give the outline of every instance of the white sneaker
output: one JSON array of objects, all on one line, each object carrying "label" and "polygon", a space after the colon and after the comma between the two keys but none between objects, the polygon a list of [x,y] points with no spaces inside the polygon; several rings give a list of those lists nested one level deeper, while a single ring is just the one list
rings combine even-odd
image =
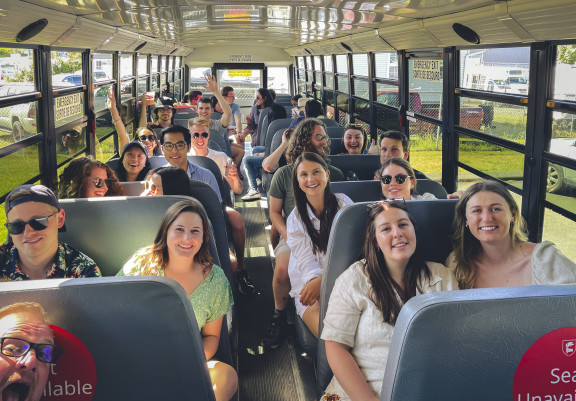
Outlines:
[{"label": "white sneaker", "polygon": [[241,200],[246,201],[251,201],[260,200],[262,195],[261,195],[259,191],[257,190],[250,189],[246,195],[241,198]]}]

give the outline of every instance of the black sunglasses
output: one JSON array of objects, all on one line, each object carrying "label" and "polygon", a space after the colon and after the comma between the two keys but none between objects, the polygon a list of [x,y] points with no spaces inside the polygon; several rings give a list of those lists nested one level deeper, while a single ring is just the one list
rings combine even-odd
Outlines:
[{"label": "black sunglasses", "polygon": [[101,188],[106,184],[107,188],[110,184],[111,180],[109,179],[108,179],[95,178],[91,180],[96,188]]},{"label": "black sunglasses", "polygon": [[200,133],[196,132],[192,134],[192,137],[195,139],[199,138],[201,135],[204,138],[208,138],[209,134],[210,133],[206,132]]},{"label": "black sunglasses", "polygon": [[393,178],[399,185],[400,185],[404,183],[408,177],[409,178],[411,177],[409,176],[404,174],[400,174],[393,177],[389,175],[385,175],[381,177],[381,182],[386,185],[390,184]]},{"label": "black sunglasses", "polygon": [[37,231],[40,231],[46,229],[48,225],[48,219],[53,216],[59,212],[56,212],[48,216],[35,218],[28,221],[22,221],[8,222],[4,224],[7,229],[9,234],[14,235],[19,235],[23,233],[25,229],[26,225],[30,225],[31,228]]},{"label": "black sunglasses", "polygon": [[156,141],[156,137],[153,135],[143,135],[138,137],[141,142],[147,141],[154,142]]},{"label": "black sunglasses", "polygon": [[398,198],[394,198],[386,199],[382,200],[368,204],[368,210],[373,209],[379,206],[379,205],[388,204],[401,204],[405,206],[403,207],[406,207],[406,203],[405,199],[401,197],[396,197]]},{"label": "black sunglasses", "polygon": [[2,337],[1,342],[0,349],[3,354],[9,357],[13,357],[17,358],[25,355],[32,349],[34,349],[38,360],[45,363],[55,363],[61,353],[62,349],[60,346],[53,344],[41,344],[33,343],[23,339],[6,337]]}]

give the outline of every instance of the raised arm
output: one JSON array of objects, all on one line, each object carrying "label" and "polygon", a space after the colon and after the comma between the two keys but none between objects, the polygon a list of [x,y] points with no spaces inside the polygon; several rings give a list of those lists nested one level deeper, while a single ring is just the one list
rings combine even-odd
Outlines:
[{"label": "raised arm", "polygon": [[206,85],[203,87],[208,91],[212,92],[217,99],[219,104],[223,111],[223,114],[220,120],[224,128],[228,127],[230,123],[232,112],[230,106],[219,91],[217,83],[215,77],[210,74],[205,74]]},{"label": "raised arm", "polygon": [[130,140],[127,133],[124,125],[121,119],[117,106],[114,92],[112,87],[108,88],[107,101],[107,106],[110,111],[114,126],[118,135],[119,146],[121,152]]},{"label": "raised arm", "polygon": [[279,167],[279,162],[281,157],[284,153],[288,145],[288,140],[286,136],[289,130],[289,128],[283,132],[282,137],[282,141],[279,147],[267,157],[263,160],[262,167],[266,172],[272,173],[276,171]]},{"label": "raised arm", "polygon": [[146,127],[147,125],[147,97],[146,93],[143,93],[141,99],[141,106],[140,111],[139,122],[138,127]]},{"label": "raised arm", "polygon": [[237,134],[238,133],[242,132],[242,126],[241,117],[241,113],[234,115],[236,130]]}]

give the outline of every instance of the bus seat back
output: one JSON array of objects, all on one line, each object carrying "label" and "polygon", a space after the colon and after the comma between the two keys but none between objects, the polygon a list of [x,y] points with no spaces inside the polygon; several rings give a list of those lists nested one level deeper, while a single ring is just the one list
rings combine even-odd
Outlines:
[{"label": "bus seat back", "polygon": [[[323,321],[334,284],[342,272],[359,259],[366,237],[366,226],[368,215],[369,202],[363,202],[345,207],[338,212],[332,226],[326,257],[320,297],[320,334],[323,327]],[[456,200],[407,201],[408,210],[416,224],[417,240],[425,260],[443,263],[452,250],[450,239],[452,234],[451,228],[455,210]],[[318,388],[322,390],[327,386],[332,376],[332,373],[326,359],[324,343],[321,339],[318,344],[317,377]]]},{"label": "bus seat back", "polygon": [[332,119],[328,118],[322,118],[324,117],[318,119],[323,122],[327,127],[340,127],[339,123],[336,121]]},{"label": "bus seat back", "polygon": [[353,171],[360,180],[372,180],[374,177],[374,173],[380,166],[380,154],[351,155],[345,154],[343,155],[330,155],[329,160],[330,164],[340,169],[345,174],[349,171]]},{"label": "bus seat back", "polygon": [[[350,197],[355,202],[364,202],[381,200],[383,197],[380,180],[365,180],[363,181],[348,181],[332,182],[331,185],[332,192],[337,193],[343,193]],[[447,195],[446,190],[438,183],[434,181],[426,179],[418,179],[416,186],[417,193],[421,194],[427,192],[434,194],[439,199],[446,199]]]},{"label": "bus seat back", "polygon": [[344,146],[341,138],[331,138],[330,141],[330,154],[333,155],[339,155],[345,151]]},{"label": "bus seat back", "polygon": [[[114,276],[135,251],[152,243],[157,233],[163,214],[170,206],[179,201],[190,198],[183,196],[160,196],[156,197],[116,197],[69,199],[60,200],[61,207],[65,210],[67,231],[59,234],[59,240],[86,254],[94,260],[100,269],[103,276]],[[212,231],[210,249],[213,256],[217,256]]]},{"label": "bus seat back", "polygon": [[[576,326],[576,285],[560,286],[534,286],[482,289],[433,293],[411,298],[402,309],[395,326],[382,387],[381,401],[428,400],[440,399],[446,401],[512,400],[516,371],[522,358],[530,347],[543,336],[558,329]],[[561,341],[554,345],[560,351],[563,345]]]},{"label": "bus seat back", "polygon": [[342,139],[345,129],[344,127],[336,126],[327,126],[326,132],[328,136],[332,139]]},{"label": "bus seat back", "polygon": [[[94,361],[96,369],[96,390],[92,399],[96,401],[121,401],[134,399],[215,400],[206,364],[200,334],[191,304],[183,288],[173,280],[160,277],[140,276],[130,277],[38,280],[3,283],[0,293],[0,308],[18,302],[38,302],[45,310],[49,323],[65,330],[77,337],[88,350]],[[76,361],[76,365],[85,367],[90,365],[84,360]],[[63,357],[66,353],[67,342],[63,341]],[[48,380],[59,380],[58,376],[50,376]],[[165,344],[170,344],[170,351],[166,353]],[[76,377],[72,377],[67,381],[75,383]],[[73,360],[82,354],[71,355]],[[58,362],[53,367],[58,373]]]},{"label": "bus seat back", "polygon": [[289,127],[292,121],[292,118],[280,118],[282,119],[277,119],[271,122],[268,127],[264,145],[265,147],[265,154],[268,155],[270,154],[270,147],[274,136],[277,131],[282,130],[282,132]]},{"label": "bus seat back", "polygon": [[[192,156],[188,155],[187,158],[190,163],[204,168],[210,170],[214,176],[218,184],[220,191],[221,198],[226,205],[230,206],[233,204],[228,183],[224,181],[220,168],[215,161],[207,157],[201,156]],[[152,169],[163,166],[168,165],[168,163],[164,156],[154,156],[149,158]]]}]

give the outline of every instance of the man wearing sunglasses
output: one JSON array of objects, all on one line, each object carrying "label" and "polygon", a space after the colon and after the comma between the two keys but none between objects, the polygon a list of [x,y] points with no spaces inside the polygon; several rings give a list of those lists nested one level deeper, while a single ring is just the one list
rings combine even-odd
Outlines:
[{"label": "man wearing sunglasses", "polygon": [[65,231],[65,214],[53,192],[45,186],[27,184],[18,187],[9,193],[5,201],[6,221],[5,225],[10,236],[9,241],[0,247],[0,280],[21,280],[51,278],[63,278],[94,277],[101,276],[100,272],[94,261],[82,253],[63,243],[58,243],[58,231]]},{"label": "man wearing sunglasses", "polygon": [[218,89],[218,86],[215,77],[207,73],[204,77],[206,81],[205,89],[213,93],[223,112],[220,120],[212,120],[211,117],[214,110],[213,109],[211,99],[205,96],[198,100],[197,107],[198,116],[209,120],[211,123],[209,128],[221,135],[225,140],[226,149],[222,149],[229,157],[233,157],[232,151],[228,135],[228,127],[230,124],[232,116],[232,111],[229,103],[227,102]]},{"label": "man wearing sunglasses", "polygon": [[16,400],[39,401],[41,398],[50,373],[50,365],[56,362],[62,350],[59,346],[54,344],[54,335],[45,317],[44,309],[38,304],[31,302],[13,304],[0,309],[0,392],[2,400]]},{"label": "man wearing sunglasses", "polygon": [[[210,121],[201,117],[197,117],[189,120],[189,127],[191,132],[192,144],[191,155],[202,156],[210,158],[219,166],[222,174],[222,178],[230,185],[235,194],[240,194],[244,188],[238,176],[238,171],[236,166],[225,153],[216,151],[208,148],[208,143],[211,134],[209,129]],[[231,207],[225,207],[226,216],[230,222],[232,238],[236,255],[236,262],[235,277],[240,293],[245,294],[251,294],[255,292],[255,287],[249,278],[244,268],[244,256],[246,236],[244,221],[240,213]]]}]

